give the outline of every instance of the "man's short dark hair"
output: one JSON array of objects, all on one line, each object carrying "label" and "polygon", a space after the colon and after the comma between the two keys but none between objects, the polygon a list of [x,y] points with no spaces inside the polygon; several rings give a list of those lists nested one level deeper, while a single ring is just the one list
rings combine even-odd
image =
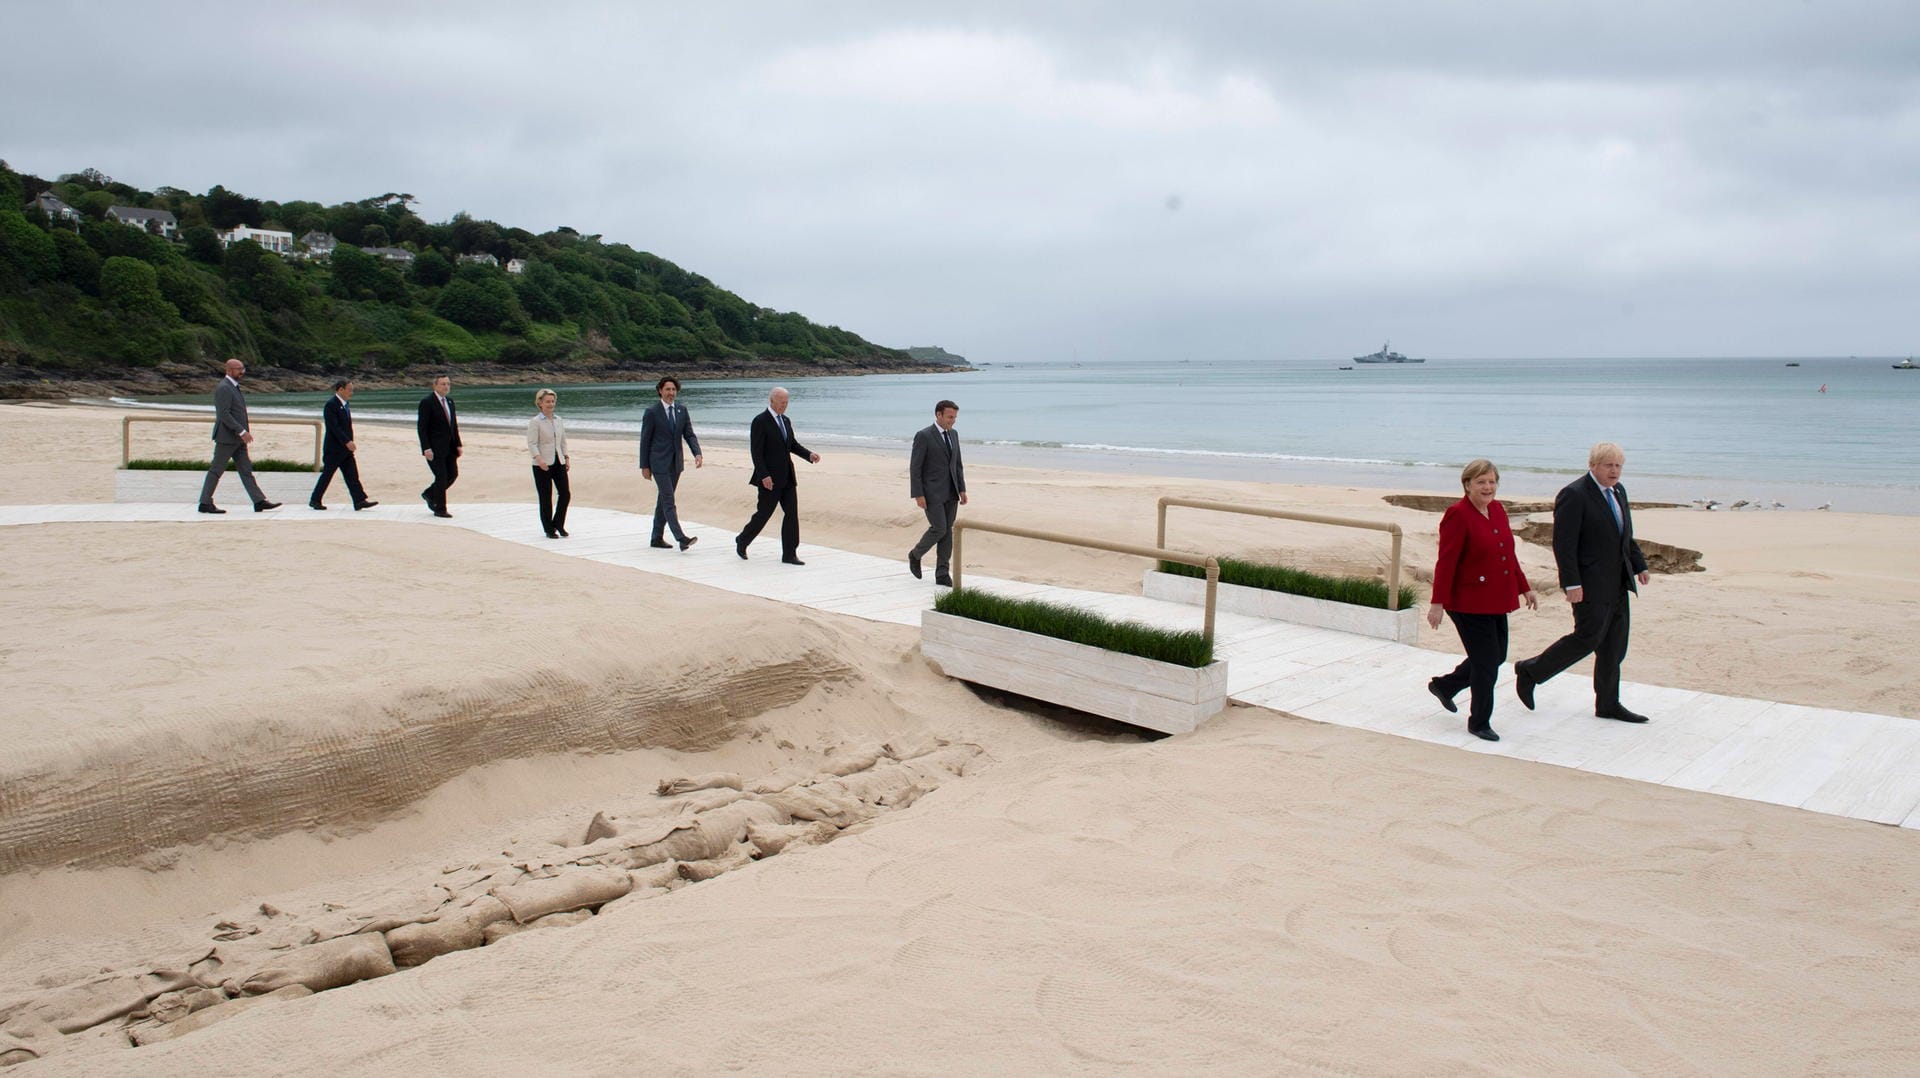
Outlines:
[{"label": "man's short dark hair", "polygon": [[667,384],[671,383],[675,388],[677,393],[682,387],[680,381],[676,378],[672,376],[664,376],[656,384],[656,393],[663,389]]},{"label": "man's short dark hair", "polygon": [[953,401],[944,399],[937,402],[933,409],[936,415],[949,409],[957,411],[959,406]]},{"label": "man's short dark hair", "polygon": [[332,389],[335,393],[352,384],[352,379],[348,378],[337,378],[332,385]]}]

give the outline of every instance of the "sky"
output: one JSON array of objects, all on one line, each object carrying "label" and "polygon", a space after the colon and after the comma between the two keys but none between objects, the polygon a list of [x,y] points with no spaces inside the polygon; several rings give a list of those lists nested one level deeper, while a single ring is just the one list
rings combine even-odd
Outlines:
[{"label": "sky", "polygon": [[1920,336],[1920,23],[1911,0],[1395,0],[1391,2],[866,2],[538,3],[203,3],[172,9],[108,0],[18,6],[0,79],[0,160],[47,178],[91,167],[139,187],[230,188],[261,199],[336,202],[403,190],[433,222],[463,212],[538,232],[564,225],[663,256],[764,307],[798,312],[890,346],[939,345],[976,361],[1343,358],[1380,347],[1431,357],[1909,355]]}]

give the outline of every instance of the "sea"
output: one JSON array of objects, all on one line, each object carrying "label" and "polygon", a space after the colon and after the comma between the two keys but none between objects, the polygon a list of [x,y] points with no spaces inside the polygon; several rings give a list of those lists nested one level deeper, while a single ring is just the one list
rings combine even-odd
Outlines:
[{"label": "sea", "polygon": [[[791,392],[790,419],[808,447],[827,456],[837,448],[902,452],[942,398],[959,403],[958,429],[970,461],[1105,472],[1383,488],[1457,496],[1459,468],[1470,459],[1488,457],[1501,469],[1503,499],[1546,497],[1584,469],[1589,446],[1605,439],[1626,449],[1625,485],[1637,501],[1671,501],[1733,511],[1830,508],[1835,511],[1920,514],[1920,371],[1894,370],[1893,358],[1775,358],[1431,359],[1424,363],[1364,365],[1332,360],[1204,360],[986,363],[964,372],[780,379]],[[644,384],[554,385],[571,431],[637,435],[642,413],[656,398],[650,380]],[[702,439],[740,443],[774,380],[688,381],[681,396]],[[453,389],[464,427],[520,428],[533,412],[532,387],[461,386]],[[358,420],[412,421],[422,389],[358,391],[352,406]],[[251,395],[250,405],[259,414],[317,415],[328,393]],[[120,402],[163,408],[207,407],[206,397],[156,397]]]}]

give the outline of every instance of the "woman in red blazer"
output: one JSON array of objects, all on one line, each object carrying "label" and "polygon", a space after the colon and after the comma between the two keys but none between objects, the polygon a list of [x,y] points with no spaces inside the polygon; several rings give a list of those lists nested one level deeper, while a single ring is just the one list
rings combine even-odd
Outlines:
[{"label": "woman in red blazer", "polygon": [[1463,688],[1471,687],[1468,732],[1489,742],[1500,739],[1490,726],[1494,685],[1508,649],[1508,616],[1523,600],[1529,609],[1537,609],[1537,599],[1519,564],[1505,508],[1495,499],[1499,478],[1497,468],[1488,460],[1478,459],[1467,464],[1460,475],[1465,496],[1445,511],[1439,527],[1439,545],[1427,622],[1438,629],[1443,612],[1454,622],[1467,656],[1452,672],[1430,679],[1429,690],[1448,712],[1458,712],[1453,697]]}]

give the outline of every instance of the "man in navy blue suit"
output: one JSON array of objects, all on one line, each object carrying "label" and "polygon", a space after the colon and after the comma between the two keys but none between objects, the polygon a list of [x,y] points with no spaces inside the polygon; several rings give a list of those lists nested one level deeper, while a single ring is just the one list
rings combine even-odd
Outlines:
[{"label": "man in navy blue suit", "polygon": [[324,409],[324,436],[322,446],[322,470],[309,500],[309,509],[324,511],[323,497],[336,471],[340,472],[356,511],[366,509],[378,504],[368,498],[358,476],[354,435],[349,403],[354,391],[353,381],[342,377],[333,383],[334,394],[326,403]]},{"label": "man in navy blue suit", "polygon": [[685,466],[682,445],[692,451],[695,468],[703,467],[703,456],[687,409],[676,402],[681,383],[669,375],[655,383],[659,401],[644,412],[639,447],[639,461],[643,477],[654,482],[657,490],[650,546],[657,548],[671,548],[663,537],[668,527],[683,552],[698,540],[685,534],[678,519],[675,498],[677,484]]},{"label": "man in navy blue suit", "polygon": [[1517,695],[1527,708],[1534,708],[1534,688],[1590,654],[1594,656],[1595,715],[1630,723],[1646,723],[1647,718],[1626,708],[1620,701],[1620,667],[1627,651],[1630,619],[1629,594],[1650,581],[1647,564],[1633,536],[1631,512],[1626,492],[1618,481],[1624,465],[1624,452],[1618,444],[1602,441],[1590,451],[1589,472],[1562,489],[1555,498],[1553,544],[1559,579],[1574,612],[1574,629],[1532,659],[1514,662]]},{"label": "man in navy blue suit", "polygon": [[784,513],[781,534],[783,564],[804,565],[797,553],[799,534],[797,507],[796,474],[791,456],[816,464],[822,458],[799,443],[785,414],[790,396],[786,388],[776,388],[770,392],[768,408],[753,419],[750,428],[750,447],[753,469],[750,484],[756,487],[758,502],[755,512],[736,538],[736,553],[743,560],[747,558],[747,548],[768,521],[777,505]]}]

